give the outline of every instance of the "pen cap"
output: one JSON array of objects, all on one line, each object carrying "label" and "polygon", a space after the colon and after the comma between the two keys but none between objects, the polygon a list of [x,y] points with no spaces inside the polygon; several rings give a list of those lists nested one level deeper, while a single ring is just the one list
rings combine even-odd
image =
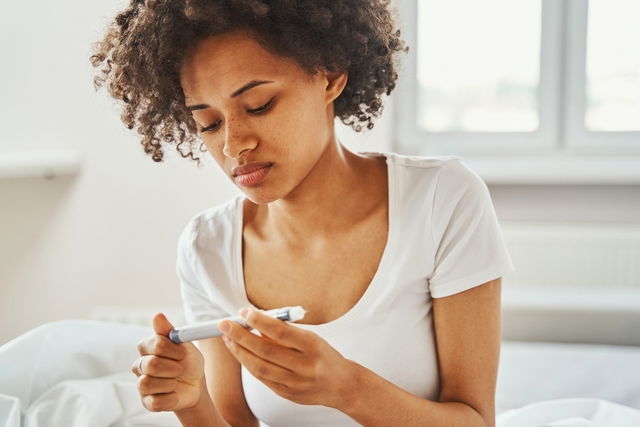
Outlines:
[{"label": "pen cap", "polygon": [[300,306],[294,306],[289,309],[290,319],[290,321],[295,321],[303,319],[305,315],[306,311]]}]

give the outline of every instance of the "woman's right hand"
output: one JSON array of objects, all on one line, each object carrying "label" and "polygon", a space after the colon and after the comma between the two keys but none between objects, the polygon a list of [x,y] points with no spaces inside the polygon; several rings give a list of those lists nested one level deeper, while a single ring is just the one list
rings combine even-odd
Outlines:
[{"label": "woman's right hand", "polygon": [[134,361],[131,370],[138,378],[137,385],[141,398],[143,406],[151,411],[175,411],[195,407],[203,393],[207,394],[204,372],[204,358],[196,346],[190,342],[176,344],[167,337],[173,326],[162,313],[157,313],[153,318],[152,322],[155,333],[139,342],[137,348],[141,356]]}]

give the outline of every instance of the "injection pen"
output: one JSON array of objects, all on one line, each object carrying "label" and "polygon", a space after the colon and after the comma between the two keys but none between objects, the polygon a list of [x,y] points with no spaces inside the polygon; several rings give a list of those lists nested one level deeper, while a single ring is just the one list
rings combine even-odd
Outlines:
[{"label": "injection pen", "polygon": [[[222,320],[231,320],[241,325],[246,328],[250,328],[241,316],[234,316],[200,323],[172,329],[169,334],[169,339],[175,343],[181,343],[195,340],[216,337],[224,334],[219,330],[218,325]],[[284,307],[260,312],[265,315],[285,321],[295,321],[303,319],[306,312],[301,306],[294,306],[290,307]]]}]

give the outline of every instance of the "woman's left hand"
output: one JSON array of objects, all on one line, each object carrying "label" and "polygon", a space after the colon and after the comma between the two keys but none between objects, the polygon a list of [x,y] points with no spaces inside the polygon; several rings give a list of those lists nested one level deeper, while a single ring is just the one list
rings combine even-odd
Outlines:
[{"label": "woman's left hand", "polygon": [[[345,358],[324,340],[313,332],[302,329],[249,308],[241,310],[241,316],[246,309],[248,313],[246,320],[249,326],[258,330],[262,336],[257,335],[233,321],[220,322],[220,328],[224,333],[223,339],[230,351],[249,372],[280,396],[297,403],[304,404],[322,405],[335,408],[346,402],[351,394],[352,374],[355,363]],[[229,329],[224,330],[225,323]]]}]

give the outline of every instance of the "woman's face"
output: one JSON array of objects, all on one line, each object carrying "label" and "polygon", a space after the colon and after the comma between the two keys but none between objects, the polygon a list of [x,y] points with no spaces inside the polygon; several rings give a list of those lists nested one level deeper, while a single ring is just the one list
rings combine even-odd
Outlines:
[{"label": "woman's face", "polygon": [[[329,144],[334,143],[333,120],[333,101],[340,94],[346,83],[346,74],[332,74],[320,73],[310,77],[294,61],[273,55],[244,33],[236,32],[208,38],[196,45],[182,64],[180,78],[187,105],[191,111],[206,148],[223,170],[254,203],[266,203],[285,197],[302,182],[320,159]],[[233,169],[252,164],[262,168],[254,172],[249,170],[239,171]]]}]

